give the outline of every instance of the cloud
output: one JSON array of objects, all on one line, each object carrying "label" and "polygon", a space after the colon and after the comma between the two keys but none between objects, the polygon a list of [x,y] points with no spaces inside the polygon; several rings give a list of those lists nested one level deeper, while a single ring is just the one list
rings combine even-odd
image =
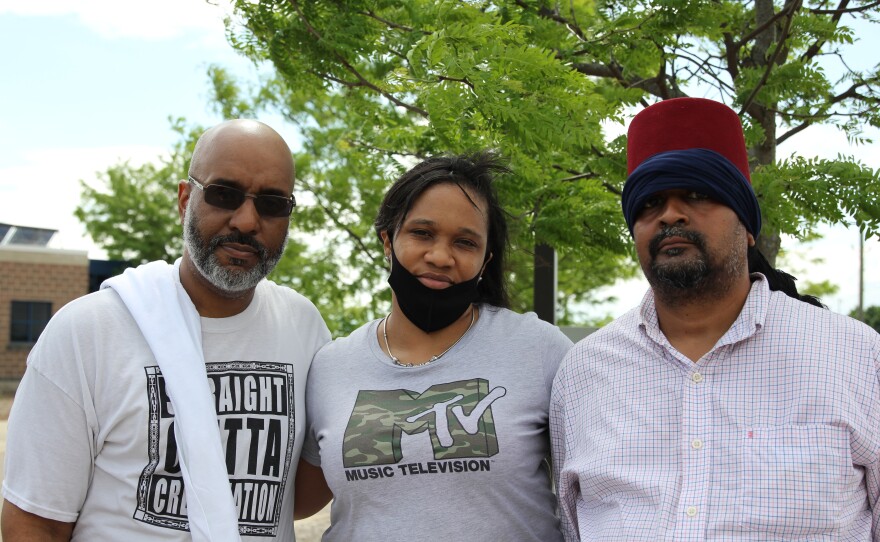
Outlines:
[{"label": "cloud", "polygon": [[5,2],[0,5],[0,14],[38,17],[73,16],[85,26],[102,36],[109,39],[128,38],[159,40],[180,36],[194,32],[201,34],[222,36],[223,17],[231,12],[230,2],[226,0],[168,0],[152,0],[148,2],[131,2],[115,0],[42,0],[30,2]]},{"label": "cloud", "polygon": [[97,186],[98,178],[96,173],[105,171],[109,167],[123,161],[128,161],[135,166],[154,161],[167,154],[167,149],[145,146],[119,146],[96,148],[46,148],[33,150],[24,154],[24,164],[0,169],[0,222],[59,230],[49,246],[56,248],[79,250],[88,250],[91,258],[103,257],[105,253],[93,243],[73,213],[80,200],[81,188],[80,179],[92,186]]}]

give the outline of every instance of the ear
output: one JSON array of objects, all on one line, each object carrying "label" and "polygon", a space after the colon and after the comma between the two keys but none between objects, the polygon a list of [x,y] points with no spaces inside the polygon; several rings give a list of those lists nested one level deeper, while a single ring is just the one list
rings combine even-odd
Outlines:
[{"label": "ear", "polygon": [[183,180],[178,183],[178,210],[179,218],[182,224],[184,221],[186,208],[191,194],[192,188],[188,181]]},{"label": "ear", "polygon": [[488,264],[492,259],[493,258],[493,254],[491,251],[486,258],[482,267],[480,271],[481,278]]},{"label": "ear", "polygon": [[756,242],[755,238],[752,234],[747,232],[747,235],[748,247],[752,247],[755,246]]},{"label": "ear", "polygon": [[386,260],[390,259],[392,248],[391,239],[388,234],[387,230],[380,232],[380,236],[383,242],[383,247],[384,253]]}]

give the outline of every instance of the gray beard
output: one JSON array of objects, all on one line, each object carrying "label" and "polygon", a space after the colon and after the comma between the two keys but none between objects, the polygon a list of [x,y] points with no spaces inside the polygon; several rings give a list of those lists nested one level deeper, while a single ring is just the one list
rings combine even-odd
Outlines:
[{"label": "gray beard", "polygon": [[[272,271],[282,256],[287,240],[286,235],[279,249],[273,252],[251,237],[240,233],[214,237],[208,243],[200,236],[197,214],[192,207],[193,200],[191,197],[187,206],[184,223],[184,245],[196,269],[206,280],[221,292],[235,297],[256,287],[258,283]],[[232,269],[222,266],[214,252],[220,244],[231,241],[249,245],[256,249],[259,261],[252,269]],[[231,263],[242,266],[244,262],[233,259]]]},{"label": "gray beard", "polygon": [[657,281],[676,289],[688,289],[697,287],[705,279],[711,274],[704,252],[699,259],[684,262],[669,264],[657,264],[655,260],[651,262],[651,270]]},{"label": "gray beard", "polygon": [[[668,305],[679,306],[714,299],[720,299],[731,289],[745,262],[745,253],[734,252],[719,265],[712,262],[703,238],[699,233],[672,228],[654,238],[649,248],[651,260],[646,273],[646,277],[656,296]],[[672,236],[682,237],[691,241],[699,253],[696,258],[684,261],[676,261],[658,264],[656,258],[660,251],[656,246],[662,239]]]}]

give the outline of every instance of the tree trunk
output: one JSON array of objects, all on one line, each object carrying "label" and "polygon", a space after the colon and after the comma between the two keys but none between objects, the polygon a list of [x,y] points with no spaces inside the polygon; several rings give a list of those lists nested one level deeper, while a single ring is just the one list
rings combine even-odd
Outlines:
[{"label": "tree trunk", "polygon": [[756,241],[756,245],[759,251],[763,254],[770,265],[775,268],[776,266],[776,261],[781,244],[781,238],[778,232],[766,231],[762,231]]},{"label": "tree trunk", "polygon": [[[767,165],[775,163],[776,157],[776,103],[763,103],[756,99],[753,103],[747,105],[747,111],[751,118],[762,127],[764,136],[762,141],[750,148],[749,152],[753,168],[762,165]],[[775,24],[770,26],[755,39],[755,44],[752,52],[751,59],[755,66],[765,70],[772,57],[772,50],[778,38]],[[757,240],[757,247],[772,266],[774,267],[781,244],[780,232],[763,229]],[[772,0],[755,0],[755,21],[756,27],[760,27],[776,15]]]}]

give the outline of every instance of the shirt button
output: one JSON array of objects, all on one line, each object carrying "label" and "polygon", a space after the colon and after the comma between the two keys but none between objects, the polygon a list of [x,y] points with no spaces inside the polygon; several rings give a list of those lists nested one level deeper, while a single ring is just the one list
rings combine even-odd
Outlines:
[{"label": "shirt button", "polygon": [[696,450],[700,450],[703,446],[703,442],[702,440],[697,438],[697,439],[692,440],[691,444],[692,448]]},{"label": "shirt button", "polygon": [[689,517],[694,517],[698,514],[698,510],[696,506],[688,506],[686,509],[686,515]]},{"label": "shirt button", "polygon": [[700,373],[696,372],[691,375],[691,377],[693,382],[698,384],[702,382],[703,381],[703,377]]}]

